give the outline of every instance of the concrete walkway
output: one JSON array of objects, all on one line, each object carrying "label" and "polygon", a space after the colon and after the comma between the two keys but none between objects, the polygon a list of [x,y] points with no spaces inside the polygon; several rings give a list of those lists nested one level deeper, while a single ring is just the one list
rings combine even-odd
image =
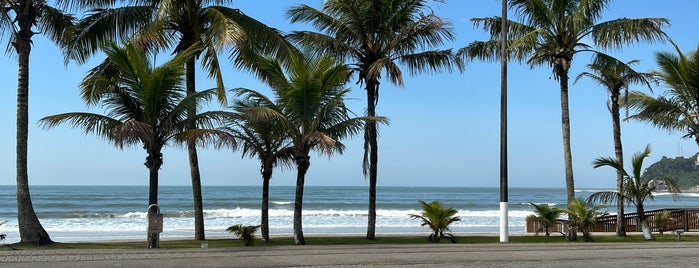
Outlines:
[{"label": "concrete walkway", "polygon": [[385,245],[319,246],[270,246],[223,248],[115,250],[32,250],[0,251],[0,267],[6,267],[399,267],[403,268],[418,267],[533,267],[541,268],[558,267],[699,267],[699,243],[689,242],[666,243],[601,243],[493,244]]}]

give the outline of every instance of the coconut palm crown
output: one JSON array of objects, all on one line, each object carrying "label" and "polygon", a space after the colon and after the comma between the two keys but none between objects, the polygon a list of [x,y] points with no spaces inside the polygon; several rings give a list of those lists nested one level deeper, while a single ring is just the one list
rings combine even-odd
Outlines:
[{"label": "coconut palm crown", "polygon": [[685,132],[684,138],[693,138],[699,146],[699,111],[699,52],[699,45],[696,50],[685,54],[675,45],[676,54],[671,52],[659,52],[655,54],[656,62],[660,69],[652,73],[667,90],[662,96],[654,97],[642,92],[634,91],[629,96],[628,106],[635,112],[629,118],[649,123],[663,130]]},{"label": "coconut palm crown", "polygon": [[[394,85],[403,86],[403,67],[413,75],[424,72],[450,71],[455,63],[451,49],[436,49],[448,41],[453,41],[455,37],[450,22],[436,15],[427,4],[431,2],[439,3],[444,1],[414,0],[330,0],[324,2],[321,10],[302,4],[290,9],[287,14],[292,22],[305,22],[314,26],[320,32],[297,31],[290,34],[290,39],[313,47],[319,52],[331,55],[347,63],[358,76],[358,83],[363,84],[367,95],[366,115],[370,117],[376,116],[376,106],[378,105],[380,81],[382,77]],[[376,218],[376,189],[378,169],[378,130],[375,122],[367,122],[364,133],[364,150],[363,171],[369,182],[369,198],[367,239],[374,239]]]},{"label": "coconut palm crown", "polygon": [[[569,73],[575,55],[582,52],[600,53],[606,49],[620,49],[625,45],[645,41],[654,42],[668,39],[662,28],[669,25],[669,20],[662,18],[621,18],[600,22],[603,12],[612,0],[508,0],[509,5],[522,21],[507,20],[507,50],[508,60],[514,60],[528,64],[532,67],[545,65],[552,69],[554,78],[559,82],[561,102],[561,113],[564,165],[567,197],[569,205],[575,198],[572,156],[570,145],[570,120],[568,103]],[[500,56],[502,32],[501,27],[503,22],[501,17],[472,18],[476,26],[491,34],[489,40],[472,42],[457,52],[457,58],[463,62],[475,60],[496,61]]]},{"label": "coconut palm crown", "polygon": [[[149,170],[149,204],[158,204],[158,173],[163,163],[162,149],[171,141],[180,143],[193,140],[221,145],[217,141],[228,137],[226,133],[214,129],[213,123],[225,116],[224,112],[205,112],[189,118],[187,110],[215,97],[215,88],[187,96],[184,87],[184,62],[193,54],[194,50],[178,55],[162,65],[154,68],[147,54],[133,44],[128,44],[122,48],[113,43],[102,48],[107,57],[103,63],[92,69],[80,84],[81,95],[87,106],[99,105],[106,110],[106,114],[79,112],[64,113],[45,117],[39,121],[44,128],[52,128],[61,124],[68,124],[75,128],[81,128],[88,134],[93,134],[104,138],[120,148],[141,143],[147,154],[145,165]],[[188,126],[193,123],[201,128],[188,130]]]}]

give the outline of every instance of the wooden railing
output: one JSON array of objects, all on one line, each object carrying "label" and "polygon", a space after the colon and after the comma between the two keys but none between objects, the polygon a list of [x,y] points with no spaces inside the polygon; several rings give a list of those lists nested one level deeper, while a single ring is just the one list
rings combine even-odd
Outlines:
[{"label": "wooden railing", "polygon": [[[686,232],[691,231],[699,231],[699,208],[670,208],[647,211],[645,213],[648,224],[653,232],[682,230]],[[597,223],[593,228],[592,232],[616,232],[617,220],[617,215],[607,214],[597,218]],[[637,221],[637,213],[629,213],[624,215],[624,223],[626,232],[640,232],[641,228]],[[664,227],[656,226],[655,221],[655,216],[659,213],[666,210],[670,212],[670,218]],[[535,233],[543,228],[538,222],[526,220],[526,233]],[[563,232],[566,220],[559,220],[548,229],[552,233]]]}]

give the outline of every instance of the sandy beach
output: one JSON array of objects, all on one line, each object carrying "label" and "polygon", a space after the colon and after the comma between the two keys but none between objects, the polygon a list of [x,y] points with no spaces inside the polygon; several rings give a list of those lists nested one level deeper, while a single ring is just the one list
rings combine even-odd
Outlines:
[{"label": "sandy beach", "polygon": [[96,250],[38,250],[0,251],[0,261],[3,267],[519,267],[696,267],[699,254],[699,243],[691,242],[680,242],[676,243],[573,243],[551,244],[450,244],[390,245],[295,246],[217,248],[183,249]]}]

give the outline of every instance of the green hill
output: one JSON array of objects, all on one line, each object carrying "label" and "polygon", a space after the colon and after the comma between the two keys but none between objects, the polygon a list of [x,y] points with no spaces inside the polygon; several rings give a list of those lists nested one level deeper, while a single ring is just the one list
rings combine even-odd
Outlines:
[{"label": "green hill", "polygon": [[643,180],[661,180],[665,178],[670,178],[674,180],[682,190],[696,189],[699,184],[699,167],[697,164],[697,156],[699,153],[689,158],[682,157],[670,158],[663,156],[662,159],[646,168],[642,176]]}]

